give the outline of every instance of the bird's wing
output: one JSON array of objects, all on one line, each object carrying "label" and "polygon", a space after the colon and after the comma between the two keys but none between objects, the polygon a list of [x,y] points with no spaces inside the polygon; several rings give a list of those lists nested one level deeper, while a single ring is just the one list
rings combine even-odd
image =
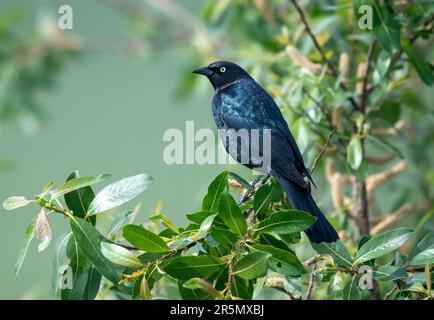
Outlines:
[{"label": "bird's wing", "polygon": [[280,109],[269,94],[261,87],[266,96],[265,100],[268,101],[262,105],[262,109],[266,108],[267,110],[263,111],[268,117],[273,119],[275,124],[281,131],[284,136],[288,142],[290,146],[294,156],[294,165],[297,169],[302,175],[307,177],[312,183],[315,187],[315,184],[311,176],[309,170],[305,166],[304,161],[302,155],[294,138],[289,128],[288,124],[281,113]]},{"label": "bird's wing", "polygon": [[[220,120],[224,125],[225,130],[232,129],[236,131],[243,129],[251,130],[254,129],[271,129],[271,151],[269,155],[255,150],[256,154],[261,153],[263,157],[263,161],[268,161],[271,165],[271,169],[297,184],[303,187],[307,187],[307,183],[304,178],[302,173],[296,165],[297,161],[296,156],[284,130],[272,120],[266,110],[256,110],[263,113],[259,118],[258,114],[252,115],[254,113],[247,113],[242,116],[233,112],[223,112],[220,116]],[[250,146],[253,149],[261,146],[255,146],[253,142]]]}]

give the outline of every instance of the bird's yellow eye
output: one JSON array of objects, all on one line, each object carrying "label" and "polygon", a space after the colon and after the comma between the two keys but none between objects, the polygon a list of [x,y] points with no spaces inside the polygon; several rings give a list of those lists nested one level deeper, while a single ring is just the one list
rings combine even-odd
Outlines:
[{"label": "bird's yellow eye", "polygon": [[221,67],[220,70],[221,73],[224,73],[226,71],[226,67]]}]

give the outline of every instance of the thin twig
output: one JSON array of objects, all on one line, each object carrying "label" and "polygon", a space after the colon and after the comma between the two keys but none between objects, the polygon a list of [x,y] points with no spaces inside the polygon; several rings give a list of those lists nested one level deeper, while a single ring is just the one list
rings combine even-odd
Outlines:
[{"label": "thin twig", "polygon": [[328,111],[324,106],[323,104],[322,104],[316,99],[306,90],[303,87],[303,91],[307,96],[310,99],[317,105],[326,118],[332,128],[334,127],[332,119]]},{"label": "thin twig", "polygon": [[318,262],[318,258],[321,256],[318,255],[316,255],[308,259],[303,262],[303,265],[306,267],[315,263]]},{"label": "thin twig", "polygon": [[314,172],[319,161],[324,154],[332,138],[336,131],[336,130],[334,127],[333,129],[329,135],[326,141],[326,142],[318,156],[316,158],[314,162],[310,171],[311,175]]},{"label": "thin twig", "polygon": [[365,74],[363,79],[362,92],[360,104],[359,103],[360,110],[363,114],[365,111],[366,105],[368,97],[369,96],[367,88],[369,75],[370,65],[373,57],[373,53],[375,50],[376,44],[377,42],[375,38],[371,43],[369,47],[367,58],[367,62]]},{"label": "thin twig", "polygon": [[299,5],[296,0],[291,0],[296,9],[297,10],[301,20],[304,25],[306,30],[313,42],[316,48],[320,54],[322,59],[324,63],[326,63],[329,69],[335,78],[339,77],[334,67],[327,57],[326,57],[325,53],[319,44],[309,25],[307,21],[303,10]]},{"label": "thin twig", "polygon": [[[399,60],[404,51],[402,47],[395,53],[395,54],[392,58],[392,63],[391,65],[398,60]],[[428,20],[423,23],[422,28],[423,29],[427,28],[434,20],[434,13]],[[418,34],[414,35],[409,39],[410,44],[412,44],[418,39],[420,35]]]}]

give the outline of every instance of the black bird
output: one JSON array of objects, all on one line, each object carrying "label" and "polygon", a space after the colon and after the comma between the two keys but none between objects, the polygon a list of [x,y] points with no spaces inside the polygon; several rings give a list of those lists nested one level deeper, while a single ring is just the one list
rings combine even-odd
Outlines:
[{"label": "black bird", "polygon": [[[237,131],[243,129],[250,131],[254,129],[262,130],[267,129],[271,130],[271,143],[269,165],[262,172],[269,174],[279,181],[288,197],[293,208],[309,212],[317,218],[315,224],[305,232],[313,243],[328,242],[333,242],[339,239],[337,233],[327,220],[315,202],[311,195],[310,185],[313,181],[308,170],[305,166],[301,153],[292,134],[278,107],[271,97],[243,68],[233,63],[225,61],[217,61],[205,67],[194,70],[193,72],[208,77],[215,91],[212,101],[212,107],[214,119],[218,128],[228,131]],[[227,141],[224,141],[225,147],[232,157],[240,163],[240,148],[232,152],[228,149]],[[259,166],[254,159],[250,158],[248,162],[241,162],[247,166],[255,169]]]}]

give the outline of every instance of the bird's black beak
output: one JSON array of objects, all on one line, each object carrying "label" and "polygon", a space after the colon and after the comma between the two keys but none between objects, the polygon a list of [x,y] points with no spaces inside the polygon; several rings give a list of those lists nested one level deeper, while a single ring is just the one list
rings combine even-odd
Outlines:
[{"label": "bird's black beak", "polygon": [[212,72],[208,67],[204,67],[200,68],[193,70],[193,74],[194,73],[202,75],[209,76],[213,73]]}]

